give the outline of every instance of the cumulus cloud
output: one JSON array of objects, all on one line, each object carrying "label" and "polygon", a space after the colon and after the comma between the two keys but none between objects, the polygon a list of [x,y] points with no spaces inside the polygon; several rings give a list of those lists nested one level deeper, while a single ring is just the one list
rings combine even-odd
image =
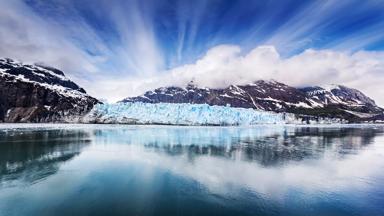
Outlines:
[{"label": "cumulus cloud", "polygon": [[[157,87],[164,86],[177,86],[184,87],[192,80],[201,87],[223,88],[233,84],[245,84],[253,82],[260,79],[273,79],[293,86],[300,87],[311,85],[340,84],[356,88],[362,91],[382,105],[384,104],[384,90],[380,87],[384,80],[384,52],[372,52],[362,51],[353,53],[328,50],[307,50],[297,55],[292,56],[288,58],[282,58],[277,50],[272,46],[260,46],[255,48],[249,52],[244,54],[238,46],[230,45],[221,45],[211,49],[200,59],[193,64],[184,65],[164,72],[159,76],[130,80],[123,82],[126,87],[124,91],[127,96],[142,93],[146,90]],[[117,88],[124,89],[122,86]]]}]

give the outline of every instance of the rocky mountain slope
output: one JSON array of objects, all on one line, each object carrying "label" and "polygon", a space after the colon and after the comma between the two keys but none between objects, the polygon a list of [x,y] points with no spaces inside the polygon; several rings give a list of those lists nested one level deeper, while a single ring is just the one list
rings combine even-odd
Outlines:
[{"label": "rocky mountain slope", "polygon": [[65,76],[63,72],[57,69],[41,65],[31,65],[25,64],[9,59],[0,59],[0,122],[45,122],[68,121],[84,114],[90,110],[98,101],[98,100],[86,94],[85,90],[80,87]]},{"label": "rocky mountain slope", "polygon": [[295,113],[299,115],[305,115],[346,119],[352,122],[356,122],[368,120],[375,120],[376,117],[382,116],[384,110],[375,104],[375,102],[358,90],[339,85],[332,85],[325,87],[318,86],[302,88],[295,88],[279,82],[271,80],[271,81],[260,80],[247,85],[232,85],[226,88],[220,89],[200,88],[191,83],[184,88],[176,87],[164,87],[149,91],[142,96],[125,98],[122,102],[133,102],[156,103],[164,102],[169,103],[180,103],[203,104],[248,108],[271,111]]}]

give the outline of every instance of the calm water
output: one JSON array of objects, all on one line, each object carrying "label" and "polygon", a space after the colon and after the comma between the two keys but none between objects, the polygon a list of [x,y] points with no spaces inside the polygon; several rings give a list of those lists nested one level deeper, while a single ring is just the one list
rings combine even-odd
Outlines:
[{"label": "calm water", "polygon": [[180,127],[156,126],[66,125],[61,125],[33,128],[29,125],[0,125],[0,215],[140,215],[293,215],[297,216],[304,215],[384,215],[384,128],[380,126],[320,127],[265,126],[247,128],[231,127]]}]

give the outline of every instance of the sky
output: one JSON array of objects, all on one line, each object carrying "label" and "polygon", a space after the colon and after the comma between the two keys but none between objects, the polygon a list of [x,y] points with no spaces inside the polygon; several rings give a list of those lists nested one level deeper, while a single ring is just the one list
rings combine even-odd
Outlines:
[{"label": "sky", "polygon": [[384,106],[384,34],[384,0],[314,0],[310,1],[290,0],[154,0],[0,0],[0,57],[12,58],[28,63],[43,63],[62,69],[68,77],[86,89],[88,93],[95,97],[115,101],[131,96],[135,96],[157,87],[166,86],[184,86],[192,79],[198,86],[219,88],[234,84],[245,84],[260,79],[273,79],[297,87],[312,85],[341,84],[358,89],[372,98],[380,105]]}]

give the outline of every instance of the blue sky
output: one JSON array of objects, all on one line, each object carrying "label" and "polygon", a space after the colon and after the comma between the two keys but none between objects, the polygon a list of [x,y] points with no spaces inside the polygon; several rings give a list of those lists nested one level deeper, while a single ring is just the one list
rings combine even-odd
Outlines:
[{"label": "blue sky", "polygon": [[[218,60],[216,56],[225,55],[225,62],[238,60],[258,48],[266,46],[270,56],[277,55],[279,62],[310,55],[316,58],[327,56],[324,52],[351,59],[353,65],[363,64],[357,60],[356,53],[370,59],[363,62],[376,61],[382,67],[380,59],[384,46],[384,0],[351,0],[335,1],[317,0],[311,1],[295,0],[273,1],[259,0],[90,0],[0,0],[1,11],[0,16],[0,54],[4,57],[12,57],[23,61],[42,62],[61,68],[73,79],[81,84],[93,94],[99,94],[109,99],[117,90],[112,87],[125,88],[116,95],[121,98],[144,90],[136,83],[161,83],[160,77],[175,74],[193,74],[198,67],[188,67],[208,58],[210,62]],[[342,70],[336,82],[363,88],[369,80],[360,84],[344,78]],[[314,73],[329,75],[330,69],[341,70],[336,62],[319,72],[317,67]],[[201,75],[208,81],[207,85],[225,86],[227,82],[217,81],[210,76]],[[381,69],[370,65],[368,76],[379,75],[383,77]],[[228,71],[249,77],[244,80],[234,80],[235,83],[248,81],[255,76],[246,72]],[[316,84],[303,78],[301,82],[282,80],[295,85]],[[174,75],[163,82],[172,85],[181,85],[186,82],[169,81],[178,78]],[[208,54],[211,49],[216,50],[215,57],[209,58]],[[94,83],[111,87],[95,88]],[[306,54],[309,49],[320,53]],[[261,70],[256,64],[255,73]],[[256,78],[272,78],[267,75]],[[186,75],[185,81],[192,77]],[[327,83],[334,81],[326,78]],[[208,70],[207,74],[216,74]],[[100,91],[110,92],[104,95]]]},{"label": "blue sky", "polygon": [[[172,68],[178,65],[192,62],[203,55],[208,49],[221,44],[238,44],[246,50],[262,44],[270,44],[275,46],[282,55],[287,56],[301,52],[309,47],[318,49],[331,48],[354,51],[362,49],[369,50],[379,50],[384,49],[384,1],[355,1],[351,0],[341,1],[311,1],[293,0],[277,1],[237,0],[140,0],[56,0],[52,1],[32,0],[25,0],[27,5],[43,18],[56,23],[64,28],[64,32],[78,47],[91,55],[110,57],[112,67],[120,67],[118,52],[113,52],[122,47],[139,52],[150,52],[151,57],[156,58],[155,54],[160,54],[158,62],[159,70]],[[126,71],[134,73],[142,73],[135,68],[128,67]],[[149,44],[140,46],[140,39]],[[82,31],[86,28],[94,34]],[[96,44],[93,37],[97,37],[98,42]],[[367,36],[361,40],[362,35]],[[98,47],[101,42],[103,47]]]}]

